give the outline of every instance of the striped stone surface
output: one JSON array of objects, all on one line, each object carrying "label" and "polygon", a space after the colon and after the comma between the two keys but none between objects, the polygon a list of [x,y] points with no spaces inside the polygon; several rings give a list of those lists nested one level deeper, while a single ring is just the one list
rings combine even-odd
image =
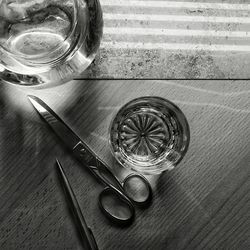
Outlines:
[{"label": "striped stone surface", "polygon": [[219,78],[223,79],[238,78],[250,78],[249,68],[250,58],[250,4],[243,0],[229,0],[225,1],[219,0],[184,0],[180,1],[172,0],[165,1],[161,0],[101,0],[104,20],[104,34],[100,50],[93,65],[83,74],[84,77],[97,78]]}]

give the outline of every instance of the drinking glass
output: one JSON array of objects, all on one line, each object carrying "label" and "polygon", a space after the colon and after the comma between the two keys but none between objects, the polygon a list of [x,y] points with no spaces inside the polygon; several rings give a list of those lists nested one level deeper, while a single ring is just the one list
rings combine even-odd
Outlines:
[{"label": "drinking glass", "polygon": [[182,111],[173,103],[163,98],[152,96],[154,97],[141,97],[131,101],[122,107],[118,112],[111,123],[110,130],[110,136],[109,140],[112,152],[114,156],[122,166],[136,171],[143,174],[159,174],[166,170],[173,169],[181,160],[187,151],[190,139],[190,134],[188,122]]},{"label": "drinking glass", "polygon": [[6,82],[27,86],[42,85],[59,84],[70,80],[77,76],[87,68],[93,60],[100,44],[103,26],[102,11],[98,0],[0,0],[0,79]]}]

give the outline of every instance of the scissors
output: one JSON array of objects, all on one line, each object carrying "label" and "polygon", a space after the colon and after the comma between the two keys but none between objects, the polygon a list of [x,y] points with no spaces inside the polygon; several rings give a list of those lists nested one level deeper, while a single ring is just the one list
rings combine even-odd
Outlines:
[{"label": "scissors", "polygon": [[73,154],[98,180],[106,186],[103,191],[99,195],[99,205],[104,214],[113,221],[121,225],[129,224],[133,221],[135,214],[135,205],[142,206],[147,206],[150,202],[152,198],[152,190],[150,185],[146,178],[139,174],[132,174],[126,177],[122,184],[118,179],[104,162],[80,139],[63,121],[49,106],[36,96],[28,96],[31,103],[40,115],[47,123]]},{"label": "scissors", "polygon": [[78,203],[75,195],[68,180],[61,164],[58,159],[56,159],[58,174],[60,178],[63,189],[68,202],[70,208],[74,216],[75,222],[76,222],[77,228],[80,234],[83,246],[85,250],[98,250],[98,247],[91,229],[88,227],[82,213]]}]

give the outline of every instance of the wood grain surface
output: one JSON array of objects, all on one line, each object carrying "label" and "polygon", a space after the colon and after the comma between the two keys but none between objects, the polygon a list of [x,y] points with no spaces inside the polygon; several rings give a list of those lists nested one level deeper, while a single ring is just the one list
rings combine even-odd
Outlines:
[{"label": "wood grain surface", "polygon": [[[155,249],[163,250],[168,249],[238,249],[245,250],[250,249],[250,242],[249,238],[250,198],[250,82],[244,81],[149,81],[142,80],[122,81],[88,81],[78,80],[53,88],[36,90],[0,84],[0,243],[0,250],[29,249],[81,249],[80,242],[66,205],[55,171],[55,157],[58,157],[63,165],[75,192],[86,220],[95,235],[100,250]],[[191,139],[189,150],[180,164],[173,170],[158,176],[148,176],[154,191],[153,203],[147,210],[137,209],[135,222],[128,228],[120,228],[115,226],[106,219],[98,208],[98,194],[103,188],[65,149],[59,140],[45,123],[40,118],[26,98],[27,94],[32,94],[40,97],[66,121],[72,128],[113,170],[121,179],[128,172],[118,165],[111,155],[108,143],[108,130],[111,119],[122,105],[134,98],[147,95],[161,96],[177,104],[185,114],[190,125]]]}]

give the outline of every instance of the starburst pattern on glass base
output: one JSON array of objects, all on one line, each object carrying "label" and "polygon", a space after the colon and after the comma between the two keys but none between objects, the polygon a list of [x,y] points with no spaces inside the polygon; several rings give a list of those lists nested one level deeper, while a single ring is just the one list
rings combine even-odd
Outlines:
[{"label": "starburst pattern on glass base", "polygon": [[154,156],[160,153],[164,149],[169,138],[168,128],[164,123],[159,117],[155,115],[150,113],[146,114],[138,112],[129,117],[124,120],[121,126],[121,132],[120,137],[122,146],[126,152],[129,152],[135,155],[142,156]]},{"label": "starburst pattern on glass base", "polygon": [[110,130],[110,140],[111,152],[120,164],[125,167],[139,172],[145,174],[159,174],[166,170],[173,169],[181,160],[185,154],[189,145],[190,135],[188,123],[183,113],[176,105],[169,101],[160,97],[149,96],[147,97],[140,97],[131,101],[123,106],[118,112],[111,123]]}]

